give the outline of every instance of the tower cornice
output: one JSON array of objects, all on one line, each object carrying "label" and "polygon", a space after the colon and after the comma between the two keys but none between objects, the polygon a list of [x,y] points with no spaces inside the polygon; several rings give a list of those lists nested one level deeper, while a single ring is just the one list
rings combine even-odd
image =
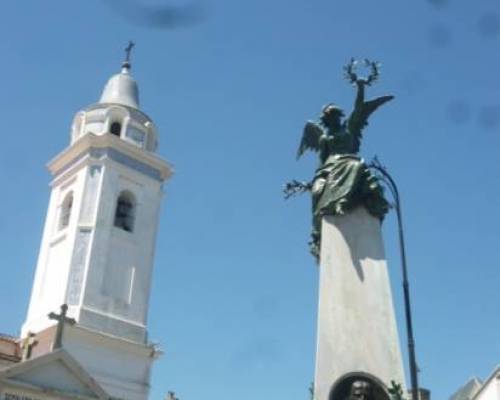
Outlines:
[{"label": "tower cornice", "polygon": [[173,168],[168,162],[153,154],[145,151],[120,139],[113,135],[97,135],[90,133],[83,136],[79,140],[52,159],[47,166],[52,175],[58,175],[62,171],[66,169],[83,155],[94,149],[113,149],[157,171],[160,180],[164,181],[173,175]]}]

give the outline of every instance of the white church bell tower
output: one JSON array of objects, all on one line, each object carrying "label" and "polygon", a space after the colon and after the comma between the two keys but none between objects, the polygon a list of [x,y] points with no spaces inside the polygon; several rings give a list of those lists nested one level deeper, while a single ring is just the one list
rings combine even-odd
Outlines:
[{"label": "white church bell tower", "polygon": [[28,333],[39,334],[56,323],[47,317],[50,312],[58,311],[63,303],[68,305],[68,316],[76,321],[75,325],[65,327],[61,346],[72,355],[112,397],[139,400],[146,399],[148,395],[150,368],[157,352],[147,339],[147,319],[154,255],[154,251],[163,183],[171,174],[170,165],[155,154],[157,146],[157,130],[152,120],[140,109],[137,83],[130,74],[130,45],[121,72],[109,79],[98,102],[77,113],[72,124],[70,146],[48,163],[48,167],[53,177],[51,194],[28,313],[22,329],[22,337],[27,337]]}]

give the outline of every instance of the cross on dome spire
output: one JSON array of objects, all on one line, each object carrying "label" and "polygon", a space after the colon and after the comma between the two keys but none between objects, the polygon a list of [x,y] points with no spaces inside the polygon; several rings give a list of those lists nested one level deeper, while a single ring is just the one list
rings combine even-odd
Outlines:
[{"label": "cross on dome spire", "polygon": [[133,41],[129,41],[128,45],[124,48],[125,54],[125,58],[122,64],[121,72],[114,75],[109,79],[102,93],[99,103],[121,104],[132,108],[139,109],[139,96],[137,84],[130,74],[131,64],[131,53],[136,44]]},{"label": "cross on dome spire", "polygon": [[132,41],[129,41],[128,45],[127,46],[124,50],[125,50],[125,59],[123,63],[122,64],[122,72],[127,72],[131,67],[130,59],[131,53],[132,50],[135,45],[136,44]]}]

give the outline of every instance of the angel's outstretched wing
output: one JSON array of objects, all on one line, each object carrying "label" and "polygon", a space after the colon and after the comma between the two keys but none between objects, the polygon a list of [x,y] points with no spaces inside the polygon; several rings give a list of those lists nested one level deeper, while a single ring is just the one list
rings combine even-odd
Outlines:
[{"label": "angel's outstretched wing", "polygon": [[366,126],[369,117],[376,109],[394,98],[391,94],[386,96],[382,96],[369,101],[363,102],[361,106],[356,107],[349,118],[348,123],[348,129],[351,134],[360,135],[362,129]]},{"label": "angel's outstretched wing", "polygon": [[299,148],[297,152],[297,160],[306,150],[319,151],[320,149],[319,144],[321,135],[324,133],[323,129],[317,124],[309,120],[304,127],[303,134]]}]

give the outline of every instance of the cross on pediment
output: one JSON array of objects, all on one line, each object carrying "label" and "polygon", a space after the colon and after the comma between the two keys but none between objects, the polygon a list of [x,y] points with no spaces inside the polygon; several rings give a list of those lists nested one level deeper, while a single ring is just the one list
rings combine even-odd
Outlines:
[{"label": "cross on pediment", "polygon": [[36,339],[36,335],[32,332],[28,332],[27,337],[23,339],[21,343],[22,357],[22,361],[24,361],[30,359],[32,354],[33,347],[34,347],[39,343]]},{"label": "cross on pediment", "polygon": [[65,323],[72,325],[76,324],[76,320],[72,318],[67,317],[68,305],[64,303],[61,307],[61,313],[59,314],[52,312],[47,315],[49,319],[58,321],[57,325],[56,336],[52,348],[53,351],[62,347],[62,339],[64,327]]}]

